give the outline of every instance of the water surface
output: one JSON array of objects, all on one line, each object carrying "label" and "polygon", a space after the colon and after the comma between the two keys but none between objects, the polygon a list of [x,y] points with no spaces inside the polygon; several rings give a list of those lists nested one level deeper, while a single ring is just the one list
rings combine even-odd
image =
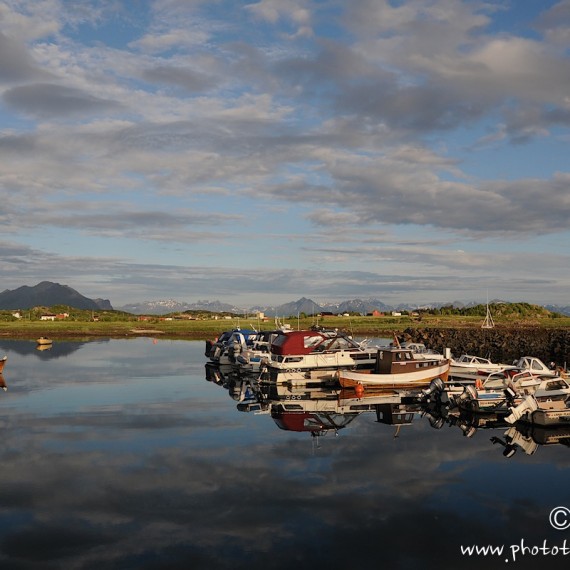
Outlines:
[{"label": "water surface", "polygon": [[[377,422],[376,413],[362,413],[344,428],[312,436],[308,431],[281,430],[269,413],[238,412],[239,388],[206,380],[204,342],[145,339],[55,343],[51,349],[39,352],[33,341],[0,340],[0,355],[9,355],[3,376],[8,391],[0,393],[0,422],[3,436],[0,445],[0,568],[19,569],[291,568],[442,568],[567,567],[570,555],[536,553],[512,558],[513,546],[562,546],[570,531],[552,529],[548,515],[555,506],[570,507],[568,439],[549,433],[526,434],[526,441],[539,441],[535,449],[520,447],[510,459],[503,455],[504,447],[489,440],[494,436],[505,442],[505,428],[481,429],[468,439],[457,426],[433,429],[427,419],[416,414],[412,423],[399,428]],[[462,555],[462,545],[503,545],[502,555]]]}]

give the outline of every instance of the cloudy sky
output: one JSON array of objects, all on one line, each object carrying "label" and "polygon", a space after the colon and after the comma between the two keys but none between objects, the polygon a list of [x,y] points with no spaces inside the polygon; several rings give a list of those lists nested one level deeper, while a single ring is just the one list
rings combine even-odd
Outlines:
[{"label": "cloudy sky", "polygon": [[318,302],[374,297],[388,303],[500,299],[566,305],[570,303],[570,169],[570,1],[462,0],[130,0],[0,0],[0,290],[49,280],[69,285],[89,297],[108,297],[116,307],[132,301],[217,299],[243,305],[276,304],[307,296]]}]

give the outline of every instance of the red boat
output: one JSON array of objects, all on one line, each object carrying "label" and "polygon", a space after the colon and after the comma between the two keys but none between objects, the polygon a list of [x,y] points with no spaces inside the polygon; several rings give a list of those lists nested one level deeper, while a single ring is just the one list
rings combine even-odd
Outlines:
[{"label": "red boat", "polygon": [[272,343],[270,357],[267,367],[271,380],[282,381],[303,380],[328,377],[332,377],[336,371],[344,369],[361,369],[372,368],[376,361],[377,347],[367,347],[341,332],[334,330],[303,330],[292,331],[285,335],[281,335]]}]

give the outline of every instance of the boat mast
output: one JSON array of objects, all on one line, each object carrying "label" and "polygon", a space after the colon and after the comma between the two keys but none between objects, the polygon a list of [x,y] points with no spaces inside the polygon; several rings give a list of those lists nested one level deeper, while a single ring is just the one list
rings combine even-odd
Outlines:
[{"label": "boat mast", "polygon": [[487,292],[486,314],[486,316],[482,325],[482,328],[487,329],[495,328],[494,327],[495,325],[490,311],[488,297],[488,290]]}]

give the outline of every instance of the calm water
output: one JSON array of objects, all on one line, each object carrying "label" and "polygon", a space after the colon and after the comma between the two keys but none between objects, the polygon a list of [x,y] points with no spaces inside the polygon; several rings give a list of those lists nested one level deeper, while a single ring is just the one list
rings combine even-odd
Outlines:
[{"label": "calm water", "polygon": [[[280,429],[270,414],[238,412],[239,386],[224,387],[206,379],[204,342],[140,339],[84,342],[56,342],[51,350],[39,352],[32,341],[0,341],[0,356],[9,355],[3,376],[8,389],[0,394],[0,418],[3,436],[0,445],[0,568],[32,569],[284,568],[483,568],[568,567],[570,555],[535,550],[516,555],[519,547],[562,548],[566,539],[570,550],[570,530],[554,530],[549,522],[549,513],[556,506],[570,507],[570,455],[567,443],[539,444],[531,456],[520,447],[513,457],[504,457],[502,445],[490,443],[493,435],[504,440],[506,428],[480,429],[469,439],[456,425],[433,429],[425,417],[417,416],[397,433],[394,426],[376,422],[376,413],[362,413],[344,428],[314,438],[309,433]],[[503,546],[502,555],[461,555],[461,545]],[[541,443],[561,434],[537,432],[534,438]],[[526,434],[527,448],[533,440]]]}]

